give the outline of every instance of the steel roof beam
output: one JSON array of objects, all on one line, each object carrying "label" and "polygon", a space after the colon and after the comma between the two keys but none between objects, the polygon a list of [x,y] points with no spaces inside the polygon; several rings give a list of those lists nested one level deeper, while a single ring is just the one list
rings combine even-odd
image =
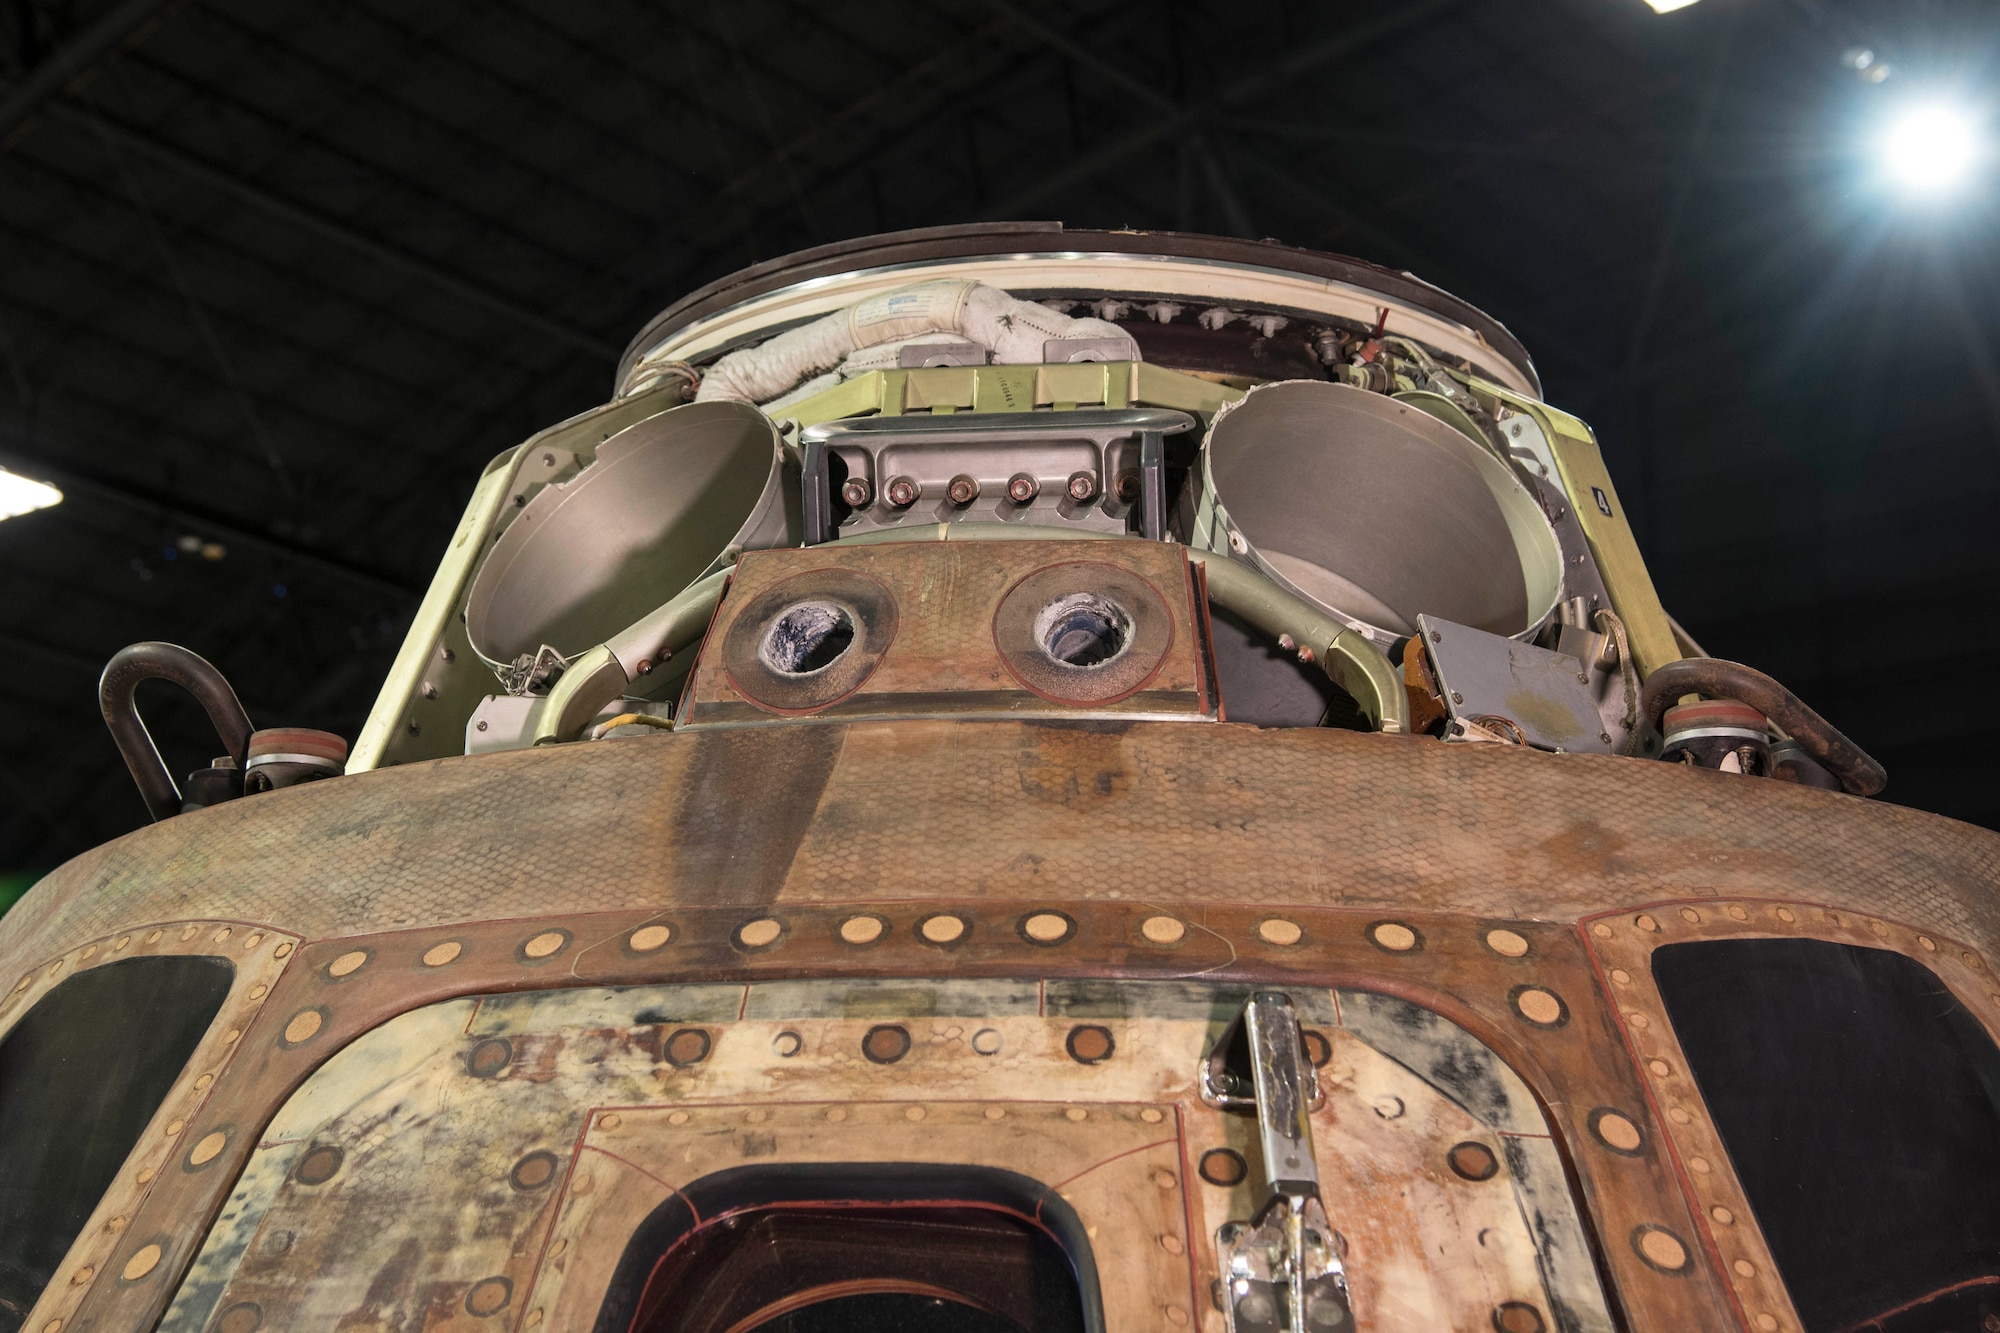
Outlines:
[{"label": "steel roof beam", "polygon": [[174,0],[124,0],[46,57],[0,103],[0,151],[11,133],[165,9]]}]

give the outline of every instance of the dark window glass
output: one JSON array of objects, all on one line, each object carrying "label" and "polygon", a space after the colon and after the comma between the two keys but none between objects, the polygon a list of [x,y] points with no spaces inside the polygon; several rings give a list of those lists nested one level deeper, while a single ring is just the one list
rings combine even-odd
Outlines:
[{"label": "dark window glass", "polygon": [[1031,1180],[1003,1171],[889,1164],[813,1165],[736,1169],[697,1180],[640,1225],[620,1262],[596,1325],[598,1333],[1044,1333],[1102,1333],[1094,1268],[1080,1224],[1060,1198]]},{"label": "dark window glass", "polygon": [[1930,970],[1901,954],[1812,940],[1744,940],[1672,944],[1654,953],[1653,972],[1693,1073],[1809,1333],[1864,1329],[1892,1333],[1979,1333],[2000,1327],[2000,1049]]},{"label": "dark window glass", "polygon": [[72,975],[39,1001],[0,1043],[0,1333],[16,1330],[48,1282],[221,1006],[232,982],[233,966],[223,958],[150,956],[109,963]]}]

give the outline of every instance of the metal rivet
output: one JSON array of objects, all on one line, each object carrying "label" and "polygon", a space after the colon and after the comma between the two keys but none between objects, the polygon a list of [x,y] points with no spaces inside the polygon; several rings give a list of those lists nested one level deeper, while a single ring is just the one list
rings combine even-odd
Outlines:
[{"label": "metal rivet", "polygon": [[783,925],[774,918],[765,917],[753,920],[738,928],[736,935],[738,943],[744,947],[753,949],[769,947],[779,939],[783,932]]},{"label": "metal rivet", "polygon": [[919,924],[919,933],[926,940],[935,944],[949,944],[957,941],[967,933],[968,925],[964,918],[949,913],[941,913],[924,918]]},{"label": "metal rivet", "polygon": [[134,1252],[122,1270],[122,1279],[128,1282],[139,1280],[154,1271],[163,1256],[161,1246],[156,1243],[149,1243]]},{"label": "metal rivet", "polygon": [[1592,927],[1592,933],[1600,938],[1608,939],[1612,937],[1613,932],[1610,926],[1602,922],[1597,922]]},{"label": "metal rivet", "polygon": [[359,970],[369,961],[370,955],[367,950],[356,950],[342,954],[326,967],[328,975],[335,978],[343,978]]},{"label": "metal rivet", "polygon": [[287,1024],[282,1035],[286,1044],[296,1046],[311,1040],[321,1030],[326,1016],[323,1010],[309,1007],[294,1014]]},{"label": "metal rivet", "polygon": [[676,1068],[689,1068],[706,1060],[712,1052],[713,1038],[704,1028],[686,1027],[674,1031],[662,1045],[662,1055],[666,1062]]},{"label": "metal rivet", "polygon": [[602,1130],[609,1131],[616,1130],[622,1123],[622,1116],[614,1112],[599,1115],[597,1119],[597,1127]]},{"label": "metal rivet", "polygon": [[1686,1247],[1674,1234],[1661,1227],[1648,1224],[1636,1229],[1632,1237],[1633,1246],[1643,1259],[1656,1268],[1669,1272],[1677,1272],[1687,1267],[1689,1256]]},{"label": "metal rivet", "polygon": [[1727,914],[1733,919],[1740,922],[1747,921],[1748,913],[1743,907],[1732,905],[1726,908]]},{"label": "metal rivet", "polygon": [[1409,951],[1417,946],[1419,939],[1417,932],[1400,922],[1382,922],[1372,928],[1371,937],[1377,945],[1387,950],[1397,952]]},{"label": "metal rivet", "polygon": [[990,1121],[996,1121],[1004,1118],[1006,1113],[1004,1108],[994,1106],[985,1108],[983,1113],[985,1118]]},{"label": "metal rivet", "polygon": [[1735,1219],[1732,1211],[1726,1207],[1719,1205],[1710,1208],[1710,1215],[1719,1225],[1732,1225]]},{"label": "metal rivet", "polygon": [[1061,942],[1069,936],[1075,927],[1073,921],[1066,915],[1054,912],[1037,912],[1027,916],[1021,923],[1021,933],[1032,942],[1040,944],[1052,944]]},{"label": "metal rivet", "polygon": [[1664,1061],[1655,1059],[1649,1062],[1649,1068],[1656,1077],[1665,1078],[1671,1075],[1671,1067]]},{"label": "metal rivet", "polygon": [[904,1116],[906,1120],[914,1122],[923,1120],[926,1115],[926,1109],[920,1106],[913,1106],[905,1109]]},{"label": "metal rivet", "polygon": [[654,951],[666,945],[672,939],[672,931],[670,927],[657,923],[637,928],[629,937],[628,944],[632,951],[641,953]]},{"label": "metal rivet", "polygon": [[344,1161],[344,1152],[338,1147],[326,1145],[313,1148],[303,1156],[294,1172],[294,1179],[302,1185],[313,1186],[323,1184],[337,1174]]},{"label": "metal rivet", "polygon": [[[1235,1150],[1227,1148],[1213,1148],[1204,1153],[1198,1162],[1198,1172],[1203,1180],[1218,1187],[1234,1187],[1247,1178],[1248,1168],[1245,1159]],[[1169,1184],[1161,1188],[1171,1188]]]},{"label": "metal rivet", "polygon": [[1656,919],[1650,915],[1642,914],[1634,918],[1634,924],[1637,929],[1650,933],[1657,932],[1660,928]]},{"label": "metal rivet", "polygon": [[1303,933],[1302,928],[1292,921],[1281,918],[1271,918],[1259,923],[1257,929],[1258,935],[1267,943],[1282,947],[1296,945],[1302,938]]},{"label": "metal rivet", "polygon": [[1141,926],[1141,935],[1151,943],[1164,946],[1175,944],[1184,938],[1186,931],[1185,923],[1174,917],[1162,915],[1145,918]]},{"label": "metal rivet", "polygon": [[546,959],[561,951],[569,943],[570,936],[566,931],[552,930],[538,934],[527,941],[522,947],[521,952],[526,958],[536,960]]},{"label": "metal rivet", "polygon": [[1669,1119],[1675,1123],[1684,1126],[1691,1123],[1692,1117],[1686,1110],[1678,1106],[1669,1107],[1667,1114]]},{"label": "metal rivet", "polygon": [[474,1284],[467,1293],[464,1303],[467,1312],[477,1317],[486,1317],[499,1313],[511,1303],[512,1283],[508,1277],[494,1276],[482,1280]]},{"label": "metal rivet", "polygon": [[1683,907],[1680,911],[1680,915],[1683,919],[1691,924],[1699,924],[1703,919],[1699,912],[1691,908]]},{"label": "metal rivet", "polygon": [[505,1038],[493,1037],[481,1041],[473,1047],[467,1058],[468,1072],[476,1077],[487,1078],[496,1076],[512,1062],[512,1046]]},{"label": "metal rivet", "polygon": [[1145,1123],[1154,1124],[1160,1123],[1163,1119],[1163,1113],[1158,1108],[1148,1107],[1141,1110],[1140,1117]]},{"label": "metal rivet", "polygon": [[1765,1333],[1775,1333],[1779,1326],[1779,1321],[1769,1313],[1759,1313],[1755,1318],[1756,1326]]},{"label": "metal rivet", "polygon": [[1604,1146],[1623,1154],[1634,1155],[1643,1147],[1644,1139],[1639,1127],[1629,1118],[1615,1110],[1600,1108],[1589,1116],[1589,1128]]},{"label": "metal rivet", "polygon": [[1109,1060],[1115,1051],[1115,1041],[1109,1029],[1100,1025],[1090,1024],[1080,1024],[1071,1028],[1066,1038],[1065,1047],[1071,1058],[1080,1064],[1093,1065]]},{"label": "metal rivet", "polygon": [[882,1024],[870,1028],[863,1038],[862,1049],[864,1056],[870,1061],[877,1064],[892,1064],[903,1058],[911,1048],[911,1039],[907,1029],[896,1024]]},{"label": "metal rivet", "polygon": [[1453,1146],[1447,1153],[1447,1161],[1454,1173],[1467,1180],[1476,1182],[1490,1179],[1499,1173],[1499,1162],[1492,1150],[1485,1145],[1474,1141],[1464,1141]]},{"label": "metal rivet", "polygon": [[1614,983],[1621,985],[1629,985],[1632,979],[1629,973],[1622,969],[1613,968],[1609,974]]},{"label": "metal rivet", "polygon": [[422,963],[428,967],[442,967],[454,961],[460,956],[463,946],[459,941],[448,941],[433,946],[422,955]]},{"label": "metal rivet", "polygon": [[1516,1010],[1530,1022],[1544,1027],[1557,1026],[1564,1022],[1567,1016],[1566,1008],[1558,995],[1544,988],[1530,986],[1518,988],[1513,998]]},{"label": "metal rivet", "polygon": [[1776,909],[1776,915],[1780,920],[1789,924],[1796,922],[1796,915],[1788,908],[1780,907]]},{"label": "metal rivet", "polygon": [[187,1160],[190,1165],[196,1167],[204,1166],[220,1154],[227,1145],[228,1137],[224,1131],[214,1131],[202,1138],[190,1152]]},{"label": "metal rivet", "polygon": [[1750,1278],[1756,1276],[1756,1267],[1747,1260],[1739,1259],[1732,1263],[1733,1270],[1741,1277]]},{"label": "metal rivet", "polygon": [[843,921],[839,928],[840,938],[848,944],[858,946],[873,943],[883,936],[887,928],[886,923],[881,918],[869,915],[858,915]]},{"label": "metal rivet", "polygon": [[1504,957],[1517,958],[1525,956],[1530,948],[1526,938],[1515,932],[1503,929],[1494,929],[1485,936],[1486,945],[1494,952]]},{"label": "metal rivet", "polygon": [[1921,948],[1928,952],[1935,952],[1937,947],[1935,942],[1927,936],[1919,935],[1918,942]]}]

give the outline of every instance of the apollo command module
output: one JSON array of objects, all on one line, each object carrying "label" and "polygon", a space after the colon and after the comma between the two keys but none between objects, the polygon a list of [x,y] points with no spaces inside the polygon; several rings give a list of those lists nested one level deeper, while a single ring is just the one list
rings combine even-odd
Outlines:
[{"label": "apollo command module", "polygon": [[[800,253],[729,276],[672,305],[633,340],[608,403],[547,429],[488,464],[359,738],[252,724],[229,685],[192,650],[138,643],[106,668],[101,705],[156,823],[56,869],[0,922],[0,1331],[766,1333],[1487,1333],[1946,1333],[2000,1330],[2000,836],[1880,802],[1882,767],[1774,679],[1703,653],[1661,608],[1592,431],[1544,399],[1530,357],[1499,322],[1407,274],[1270,242],[1003,223],[893,234]],[[221,758],[176,782],[133,705],[148,678],[190,690],[215,724]]]}]

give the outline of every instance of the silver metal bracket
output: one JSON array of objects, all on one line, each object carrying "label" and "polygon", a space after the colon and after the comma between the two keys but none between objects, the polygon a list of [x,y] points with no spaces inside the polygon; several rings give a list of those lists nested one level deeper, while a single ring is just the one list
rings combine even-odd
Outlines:
[{"label": "silver metal bracket", "polygon": [[1288,994],[1262,990],[1251,995],[1202,1064],[1199,1080],[1203,1101],[1221,1109],[1255,1114],[1265,1179],[1250,1219],[1224,1223],[1216,1237],[1223,1305],[1229,1333],[1347,1333],[1355,1326],[1336,1234],[1323,1208],[1309,1112],[1320,1096],[1316,1074],[1305,1054],[1298,1018]]}]

